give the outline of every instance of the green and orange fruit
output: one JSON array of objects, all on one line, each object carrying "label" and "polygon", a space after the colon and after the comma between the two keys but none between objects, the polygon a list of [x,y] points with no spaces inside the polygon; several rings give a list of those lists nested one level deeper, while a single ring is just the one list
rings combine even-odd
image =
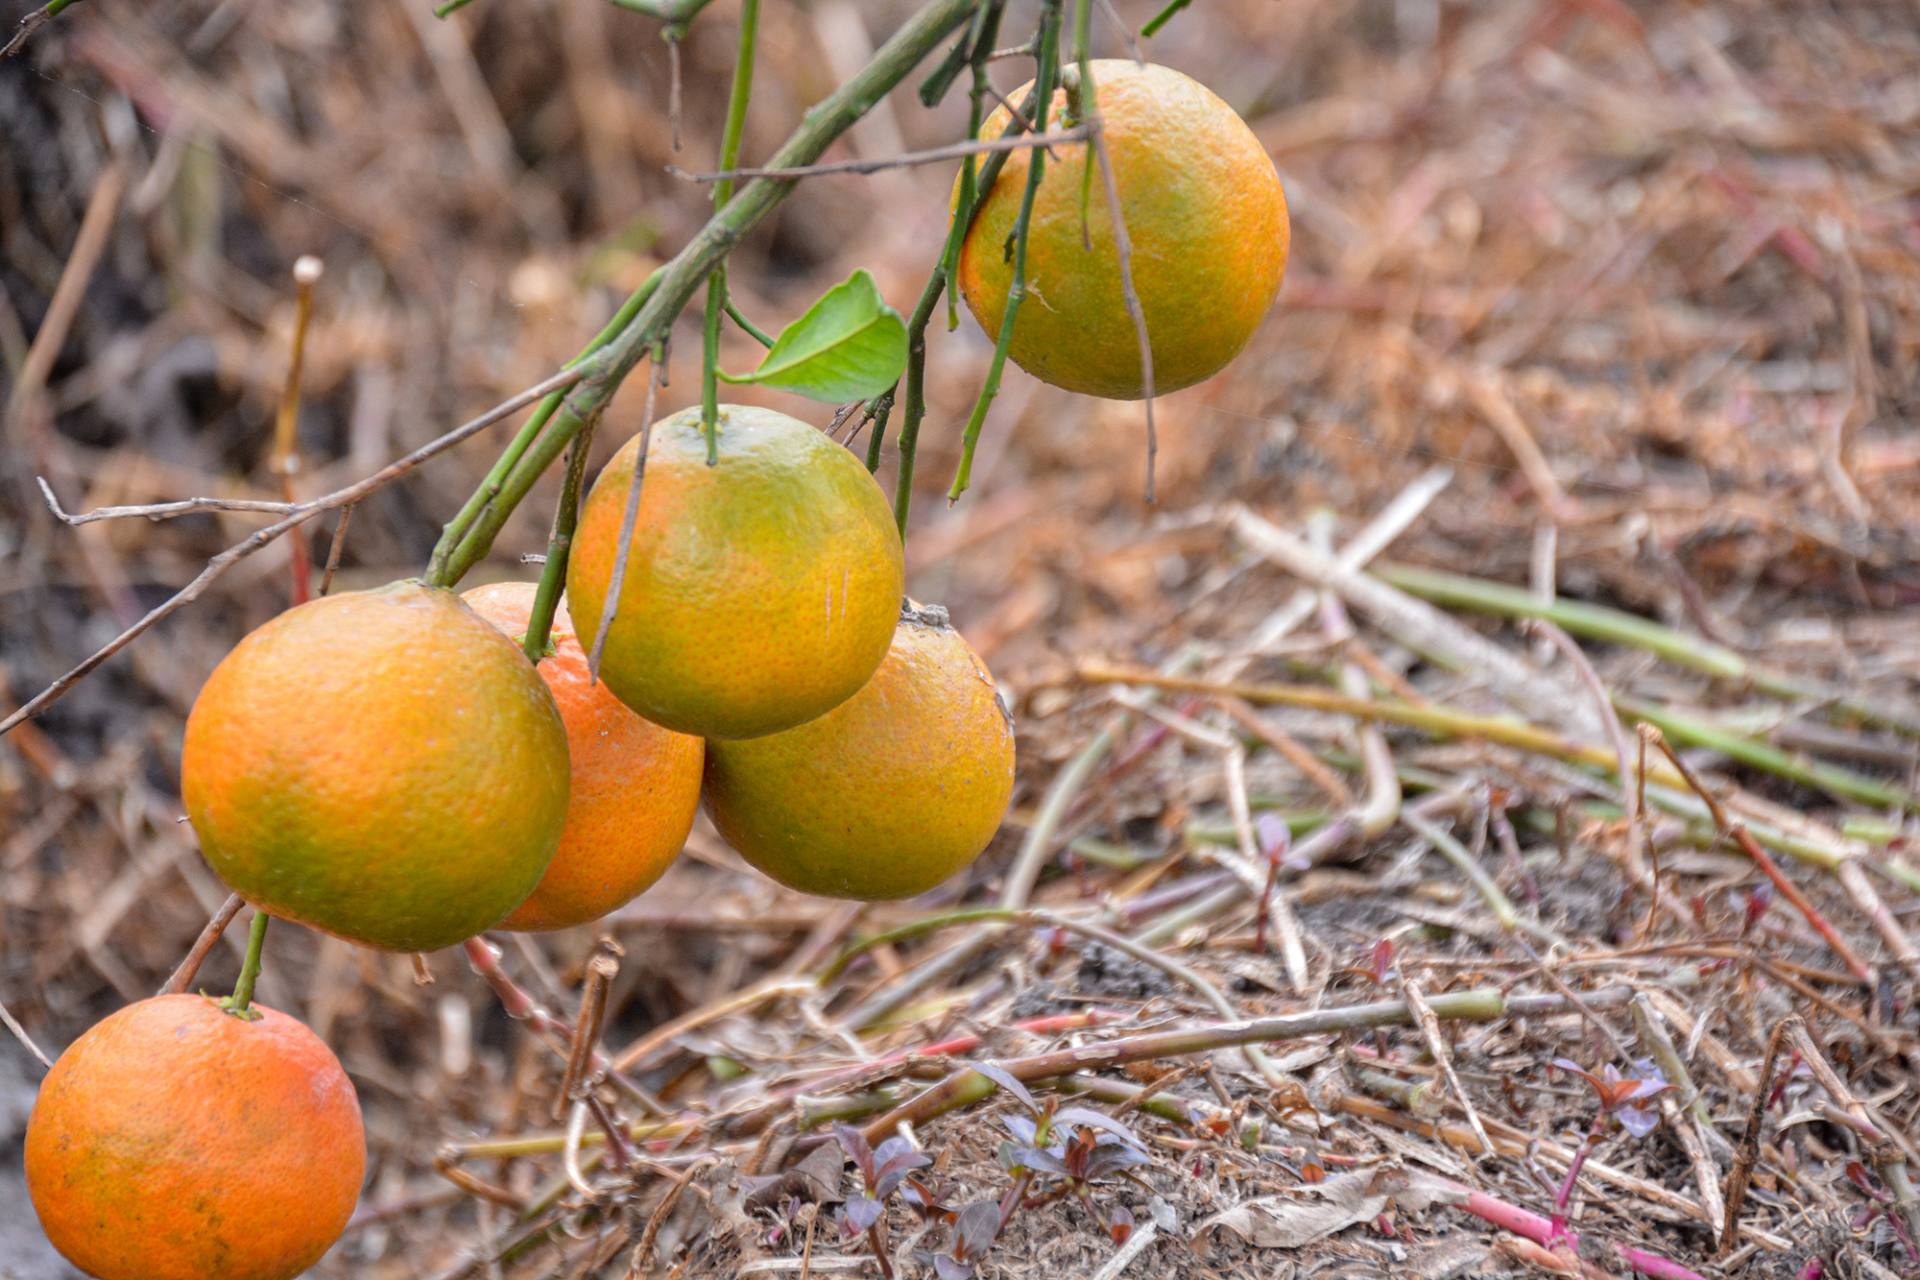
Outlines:
[{"label": "green and orange fruit", "polygon": [[791,888],[823,896],[871,900],[909,897],[929,890],[970,864],[988,846],[1006,811],[1014,785],[1015,736],[989,671],[948,620],[945,609],[909,607],[901,613],[888,654],[860,692],[821,717],[786,732],[744,741],[709,743],[706,780],[707,809],[721,835],[756,869]]},{"label": "green and orange fruit", "polygon": [[[655,883],[682,849],[698,808],[704,752],[702,739],[661,728],[636,714],[589,674],[588,661],[563,600],[554,615],[550,635],[553,652],[539,661],[538,670],[552,694],[566,729],[571,765],[570,801],[558,849],[533,893],[504,919],[501,927],[513,930],[553,930],[591,922],[624,904]],[[504,582],[470,589],[462,597],[474,611],[517,641],[525,637],[537,589],[527,582]]]},{"label": "green and orange fruit", "polygon": [[[1286,264],[1290,232],[1285,197],[1273,163],[1243,119],[1206,87],[1171,68],[1122,60],[1092,61],[1095,98],[1131,249],[1132,278],[1148,332],[1156,394],[1191,386],[1220,370],[1243,349],[1274,299]],[[1122,399],[1141,398],[1146,390],[1135,325],[1127,309],[1112,219],[1097,179],[1083,221],[1080,198],[1086,143],[1054,146],[1034,198],[1026,259],[1028,292],[1015,318],[1008,354],[1022,368],[1049,383],[1084,394]],[[1033,152],[1011,151],[964,239],[957,272],[960,291],[989,337],[998,335],[1014,273],[1009,250]],[[1004,106],[982,122],[981,139],[999,138],[1010,120]],[[1062,87],[1049,110],[1049,122],[1062,122],[1070,97]],[[1029,82],[1010,97],[1023,106],[1033,88]]]},{"label": "green and orange fruit", "polygon": [[547,686],[512,641],[449,592],[404,580],[379,589],[330,596],[293,608],[249,634],[213,671],[188,717],[182,763],[182,795],[207,860],[228,884],[259,909],[367,945],[407,952],[451,945],[499,923],[536,888],[559,843],[569,800],[568,736]]},{"label": "green and orange fruit", "polygon": [[[718,422],[718,464],[710,466],[697,407],[653,424],[615,618],[605,639],[599,675],[628,706],[656,725],[712,739],[750,738],[790,728],[823,714],[858,691],[886,654],[905,581],[903,550],[888,502],[874,479],[853,455],[804,422],[764,408],[723,405]],[[612,581],[642,439],[635,436],[608,463],[583,504],[568,566],[567,591],[581,643],[591,652]]]},{"label": "green and orange fruit", "polygon": [[259,1005],[238,1017],[204,996],[164,995],[127,1006],[90,1028],[61,1055],[42,1083],[27,1128],[23,1158],[29,1197],[49,1240],[69,1261],[98,1280],[291,1280],[315,1263],[342,1233],[356,1204],[365,1167],[364,1134],[356,1095],[337,1058],[305,1024]]}]

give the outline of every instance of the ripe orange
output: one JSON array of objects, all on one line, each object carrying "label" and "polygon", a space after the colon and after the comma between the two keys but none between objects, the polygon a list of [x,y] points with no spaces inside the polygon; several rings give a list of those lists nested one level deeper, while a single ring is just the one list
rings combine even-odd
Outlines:
[{"label": "ripe orange", "polygon": [[188,717],[182,764],[182,796],[209,863],[233,888],[262,910],[368,945],[414,952],[450,945],[496,924],[534,890],[558,844],[567,807],[569,768],[566,732],[546,685],[514,644],[450,593],[407,580],[370,591],[329,596],[294,608],[252,632],[214,669]]},{"label": "ripe orange", "polygon": [[[555,652],[537,664],[565,723],[571,760],[571,797],[558,849],[536,889],[501,924],[504,929],[533,931],[565,928],[597,919],[627,902],[657,881],[681,850],[698,807],[704,750],[702,739],[660,728],[634,713],[589,675],[587,661],[563,602],[552,620],[551,639]],[[527,629],[537,589],[533,583],[505,582],[470,589],[462,597],[474,611],[519,643]]]},{"label": "ripe orange", "polygon": [[302,1022],[255,1004],[252,1018],[231,1015],[206,996],[166,995],[128,1005],[89,1029],[62,1054],[41,1085],[27,1128],[24,1159],[29,1196],[50,1241],[70,1262],[100,1280],[289,1280],[316,1262],[342,1233],[356,1204],[365,1165],[364,1133],[355,1092],[334,1054]]},{"label": "ripe orange", "polygon": [[707,808],[719,832],[757,869],[789,887],[818,895],[872,900],[908,897],[928,890],[970,863],[988,845],[1006,811],[1014,781],[1014,734],[989,672],[938,607],[903,610],[888,656],[856,696],[814,721],[783,733],[746,741],[708,744]]},{"label": "ripe orange", "polygon": [[[784,414],[755,407],[723,406],[719,414],[719,464],[709,467],[697,407],[669,416],[653,426],[618,612],[604,647],[600,675],[624,703],[655,724],[709,738],[747,738],[787,729],[821,715],[858,691],[886,653],[904,587],[903,551],[887,499],[860,462],[817,430]],[[582,506],[566,584],[581,642],[590,651],[608,592],[640,442],[636,436],[610,460]]]},{"label": "ripe orange", "polygon": [[[1245,122],[1206,87],[1168,67],[1098,59],[1091,64],[1099,112],[1132,251],[1132,275],[1149,334],[1156,393],[1196,384],[1224,367],[1244,347],[1277,293],[1290,245],[1285,197],[1272,161]],[[1097,173],[1089,200],[1083,241],[1079,199],[1086,145],[1054,147],[1037,192],[1029,229],[1027,268],[1029,289],[1016,318],[1008,353],[1022,368],[1049,383],[1085,394],[1132,400],[1145,394],[1136,333],[1126,308],[1112,222]],[[1012,151],[966,235],[959,262],[959,286],[972,312],[991,338],[998,335],[1013,274],[1009,252],[1032,152]],[[1010,117],[1003,107],[982,122],[982,139],[1000,137]],[[1061,121],[1068,95],[1061,89],[1049,111],[1050,127]],[[1023,106],[1032,82],[1011,95]]]}]

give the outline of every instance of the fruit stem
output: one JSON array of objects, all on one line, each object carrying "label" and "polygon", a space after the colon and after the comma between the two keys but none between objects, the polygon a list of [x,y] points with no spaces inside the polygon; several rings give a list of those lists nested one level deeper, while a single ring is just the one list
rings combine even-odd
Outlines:
[{"label": "fruit stem", "polygon": [[[950,309],[950,328],[957,324],[957,312],[952,311],[956,294],[948,289],[982,191],[991,190],[1009,153],[995,153],[976,169],[975,156],[965,156],[946,242],[909,321],[909,354],[906,375],[906,403],[898,446],[899,462],[894,495],[895,520],[902,538],[906,537],[919,429],[926,412],[924,389],[926,330],[942,292],[946,290]],[[973,80],[970,96],[968,138],[977,137],[990,84],[986,73],[1005,5],[1000,0],[994,0],[977,11],[971,35]],[[878,468],[885,427],[885,416],[877,417],[867,459],[870,472]],[[1015,135],[1027,127],[1023,116],[1012,113],[1006,132]]]},{"label": "fruit stem", "polygon": [[593,424],[589,423],[573,440],[569,448],[561,495],[557,506],[547,552],[523,640],[523,648],[529,661],[536,664],[551,652],[551,627],[564,586],[571,545],[576,528],[589,448],[593,434]]},{"label": "fruit stem", "polygon": [[[709,274],[703,333],[702,410],[701,422],[707,445],[707,464],[714,467],[718,460],[717,430],[720,321],[728,306],[725,258]],[[744,0],[740,20],[739,41],[719,160],[721,171],[730,171],[737,166],[746,112],[750,98],[755,54],[759,0]],[[716,211],[723,209],[732,197],[733,180],[724,178],[715,183],[713,197]]]},{"label": "fruit stem", "polygon": [[[1045,168],[1045,148],[1035,148],[1030,152],[1027,178],[1013,235],[1013,273],[995,348],[986,378],[964,430],[961,460],[947,495],[950,503],[958,500],[968,487],[974,454],[985,416],[1000,387],[1017,314],[1027,292],[1026,261],[1032,211]],[[1036,133],[1044,133],[1057,75],[1061,0],[1046,0],[1040,20],[1040,50],[1033,97],[1035,116],[1033,127]]]},{"label": "fruit stem", "polygon": [[256,981],[261,967],[264,940],[271,917],[257,908],[251,922],[246,954],[232,994],[224,1004],[227,1012],[242,1018],[250,1018],[258,1015],[250,1013],[250,1006]]}]

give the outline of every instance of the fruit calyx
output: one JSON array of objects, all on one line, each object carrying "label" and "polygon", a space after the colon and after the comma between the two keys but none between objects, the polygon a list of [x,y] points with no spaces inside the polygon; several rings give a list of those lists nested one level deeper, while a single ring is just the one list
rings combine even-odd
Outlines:
[{"label": "fruit calyx", "polygon": [[917,603],[909,598],[903,600],[900,616],[900,622],[936,630],[953,630],[949,612],[944,606]]}]

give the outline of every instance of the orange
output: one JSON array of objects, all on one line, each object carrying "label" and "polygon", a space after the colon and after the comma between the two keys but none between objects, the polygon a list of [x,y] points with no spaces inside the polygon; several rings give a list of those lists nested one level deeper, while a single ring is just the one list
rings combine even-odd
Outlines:
[{"label": "orange", "polygon": [[[1091,64],[1098,106],[1131,248],[1132,275],[1150,339],[1156,394],[1192,385],[1221,370],[1246,344],[1277,294],[1290,244],[1285,198],[1274,165],[1244,120],[1207,88],[1169,67],[1098,59]],[[1048,383],[1089,395],[1135,400],[1145,394],[1137,334],[1126,307],[1111,218],[1100,175],[1095,172],[1083,237],[1079,200],[1086,145],[1055,146],[1042,175],[1030,223],[1026,266],[1029,289],[1016,317],[1008,354],[1020,366]],[[958,280],[968,305],[991,339],[998,336],[1013,273],[1008,248],[1017,220],[1032,152],[1012,151],[963,242]],[[1000,137],[1010,117],[1003,107],[982,122],[982,139]],[[1069,99],[1062,88],[1049,111],[1049,128],[1059,127]],[[1032,82],[1011,95],[1023,106]]]},{"label": "orange", "polygon": [[[793,727],[827,712],[861,688],[886,653],[904,587],[903,551],[888,502],[859,459],[805,423],[765,408],[722,406],[718,426],[719,463],[710,467],[697,409],[689,408],[653,425],[618,609],[598,673],[624,703],[656,725],[709,738],[748,738]],[[636,436],[611,459],[583,504],[568,570],[567,590],[582,644],[591,650],[610,585],[641,440]]]},{"label": "orange", "polygon": [[252,632],[217,666],[196,700],[187,724],[181,772],[184,801],[208,862],[241,895],[266,912],[372,946],[416,952],[450,945],[498,923],[533,891],[558,845],[569,799],[567,735],[547,686],[513,643],[449,592],[406,580],[375,590],[324,597],[290,610]]},{"label": "orange", "polygon": [[202,995],[164,995],[127,1006],[90,1028],[62,1054],[42,1083],[28,1123],[23,1159],[29,1195],[49,1240],[73,1264],[100,1280],[289,1280],[316,1262],[342,1233],[355,1207],[365,1167],[364,1134],[356,1095],[337,1058],[305,1024],[257,1004],[238,1017]]},{"label": "orange", "polygon": [[[565,724],[571,761],[570,799],[558,849],[536,889],[501,924],[509,930],[553,930],[593,921],[634,898],[660,878],[683,846],[698,807],[704,748],[703,740],[660,728],[635,714],[592,677],[563,601],[555,614],[550,635],[554,652],[537,663]],[[533,583],[505,582],[470,589],[462,597],[473,610],[518,643],[524,638],[537,591]]]},{"label": "orange", "polygon": [[1014,734],[989,672],[938,607],[903,610],[888,655],[870,681],[852,699],[817,719],[787,732],[747,741],[709,743],[706,784],[707,808],[718,830],[754,867],[784,885],[817,895],[871,900],[901,898],[924,893],[970,863],[987,847],[1007,809],[1014,781]]}]

